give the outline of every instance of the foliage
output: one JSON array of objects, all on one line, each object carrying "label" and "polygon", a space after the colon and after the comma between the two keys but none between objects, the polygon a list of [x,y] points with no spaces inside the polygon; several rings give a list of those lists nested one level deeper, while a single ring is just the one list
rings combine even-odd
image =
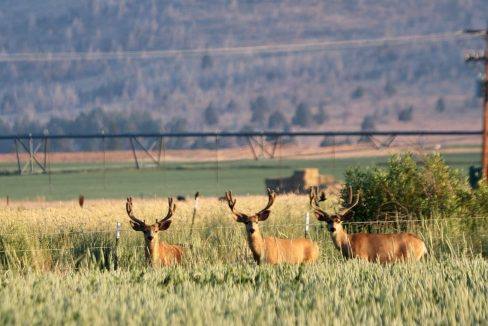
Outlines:
[{"label": "foliage", "polygon": [[351,94],[351,99],[358,99],[362,97],[363,97],[364,93],[364,89],[360,86],[356,88]]},{"label": "foliage", "polygon": [[317,113],[314,115],[313,122],[318,125],[322,125],[323,124],[329,120],[329,116],[325,110],[325,109],[324,105],[320,105],[318,108]]},{"label": "foliage", "polygon": [[[412,154],[394,155],[388,162],[385,168],[376,167],[372,168],[354,168],[347,171],[345,177],[346,185],[361,193],[361,202],[355,209],[355,220],[373,220],[379,218],[391,219],[396,218],[395,213],[399,213],[402,217],[429,217],[437,213],[443,216],[459,215],[469,210],[466,204],[472,194],[466,180],[459,171],[449,168],[439,154],[433,154],[426,156],[419,164]],[[347,189],[343,189],[343,195],[347,195]]]},{"label": "foliage", "polygon": [[159,270],[141,269],[126,269],[113,273],[92,270],[76,272],[48,273],[5,273],[0,276],[2,299],[0,303],[0,323],[5,324],[21,324],[26,321],[38,325],[51,324],[104,325],[123,324],[222,325],[226,324],[283,325],[323,325],[324,321],[339,325],[376,324],[380,321],[385,324],[486,324],[488,317],[486,307],[488,303],[486,283],[488,262],[482,259],[452,258],[447,260],[389,266],[331,259],[312,266],[256,266],[252,264],[235,265],[216,263],[209,260],[204,264],[190,267],[176,267]]},{"label": "foliage", "polygon": [[361,124],[361,131],[372,131],[376,130],[376,128],[375,117],[371,115],[366,115],[363,119],[362,123]]},{"label": "foliage", "polygon": [[218,124],[219,120],[219,115],[216,108],[214,107],[212,103],[210,103],[207,107],[204,112],[204,119],[206,124],[210,126],[214,126],[214,125]]},{"label": "foliage", "polygon": [[443,98],[441,97],[436,101],[436,105],[435,108],[437,112],[441,113],[445,111],[445,103]]},{"label": "foliage", "polygon": [[301,102],[297,107],[294,115],[292,119],[292,124],[297,126],[304,127],[308,127],[310,126],[312,121],[311,116],[310,110],[308,104],[304,102]]},{"label": "foliage", "polygon": [[398,116],[398,120],[402,122],[407,122],[412,120],[413,114],[413,106],[410,106],[406,108],[399,111]]},{"label": "foliage", "polygon": [[268,123],[268,128],[272,130],[283,130],[288,126],[288,122],[285,116],[281,111],[277,110],[276,110],[269,116]]},{"label": "foliage", "polygon": [[258,96],[256,99],[250,102],[250,108],[252,113],[251,122],[256,122],[261,123],[264,121],[267,114],[270,110],[271,109],[266,98],[263,96]]}]

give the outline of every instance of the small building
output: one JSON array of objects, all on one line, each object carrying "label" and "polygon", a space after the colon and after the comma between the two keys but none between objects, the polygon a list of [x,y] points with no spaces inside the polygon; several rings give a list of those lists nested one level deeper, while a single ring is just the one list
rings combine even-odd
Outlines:
[{"label": "small building", "polygon": [[265,180],[266,187],[272,189],[278,193],[308,193],[310,187],[317,186],[321,188],[326,188],[332,185],[338,184],[333,176],[329,175],[322,175],[319,173],[319,169],[313,168],[309,168],[302,170],[296,170],[292,176],[283,178],[270,178]]}]

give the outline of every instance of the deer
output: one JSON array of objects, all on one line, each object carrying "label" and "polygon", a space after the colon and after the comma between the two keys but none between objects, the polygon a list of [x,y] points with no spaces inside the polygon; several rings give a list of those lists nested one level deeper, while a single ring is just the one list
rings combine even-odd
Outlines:
[{"label": "deer", "polygon": [[160,220],[151,225],[146,224],[145,222],[135,217],[133,210],[133,205],[132,198],[128,197],[126,204],[126,211],[130,219],[131,227],[136,231],[143,232],[145,240],[145,254],[146,260],[150,266],[156,267],[161,266],[169,266],[180,263],[183,255],[183,247],[176,245],[171,245],[163,242],[159,242],[158,232],[163,231],[168,229],[171,223],[171,218],[177,206],[173,202],[173,198],[168,198],[168,202],[169,208],[166,216]]},{"label": "deer", "polygon": [[348,234],[344,228],[342,223],[351,219],[354,214],[352,209],[359,203],[360,193],[358,192],[354,199],[352,187],[349,187],[348,196],[348,200],[338,212],[330,215],[320,208],[319,202],[326,200],[326,196],[323,191],[319,197],[317,193],[317,188],[312,187],[310,191],[310,204],[317,219],[326,223],[334,245],[342,254],[347,259],[356,258],[372,262],[378,262],[383,264],[404,261],[418,261],[428,252],[425,244],[420,238],[413,234],[409,233],[398,233],[382,234],[360,233]]},{"label": "deer", "polygon": [[259,222],[265,221],[270,215],[270,208],[274,202],[276,194],[268,188],[268,204],[256,214],[250,215],[239,212],[235,210],[236,200],[232,196],[231,191],[226,192],[225,196],[233,217],[236,222],[245,224],[247,236],[247,241],[255,262],[259,265],[264,264],[276,264],[285,263],[294,264],[311,263],[316,261],[319,255],[319,249],[317,244],[310,240],[305,238],[289,239],[283,239],[272,237],[263,237],[259,228]]}]

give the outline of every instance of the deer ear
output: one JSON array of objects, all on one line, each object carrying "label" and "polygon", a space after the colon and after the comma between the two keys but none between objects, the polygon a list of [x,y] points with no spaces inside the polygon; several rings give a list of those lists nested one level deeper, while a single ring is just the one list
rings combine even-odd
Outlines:
[{"label": "deer ear", "polygon": [[323,212],[317,211],[315,209],[314,213],[316,217],[319,221],[325,221],[323,222],[327,221],[327,217]]},{"label": "deer ear", "polygon": [[132,221],[133,220],[129,221],[132,228],[136,231],[143,231],[144,229],[144,227],[143,226],[139,224],[134,222]]},{"label": "deer ear", "polygon": [[257,214],[258,219],[259,221],[263,221],[267,219],[268,218],[270,214],[270,210],[267,210],[263,211]]},{"label": "deer ear", "polygon": [[241,223],[245,223],[249,221],[249,219],[246,215],[242,214],[238,214],[240,215],[235,215],[235,219],[236,221]]},{"label": "deer ear", "polygon": [[164,221],[158,225],[159,229],[162,230],[167,230],[171,224],[172,221],[171,220],[167,220],[165,221]]}]

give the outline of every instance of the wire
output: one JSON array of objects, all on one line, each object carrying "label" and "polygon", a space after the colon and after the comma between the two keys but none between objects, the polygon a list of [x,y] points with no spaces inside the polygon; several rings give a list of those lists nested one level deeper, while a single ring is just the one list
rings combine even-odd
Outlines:
[{"label": "wire", "polygon": [[[454,220],[462,220],[467,221],[471,220],[488,219],[488,216],[474,216],[472,217],[453,217],[430,219],[413,219],[391,220],[358,221],[348,222],[342,223],[345,225],[367,225],[401,223],[424,222],[430,222]],[[115,228],[112,229],[102,230],[71,231],[67,232],[38,233],[32,233],[32,235],[40,236],[61,235],[84,234],[115,234]],[[193,227],[193,230],[219,230],[240,229],[240,225],[236,224],[235,225],[215,226],[209,226]],[[283,224],[277,223],[279,224],[262,224],[263,229],[269,228],[288,227],[304,227],[305,223],[299,223]],[[191,227],[177,227],[169,229],[174,232],[182,231],[186,231],[191,229]],[[11,236],[18,236],[18,233],[0,233],[0,237]],[[325,223],[319,222],[309,223],[309,226],[316,227],[323,225]],[[120,229],[121,232],[135,232],[129,228]]]},{"label": "wire", "polygon": [[371,39],[345,40],[325,41],[309,41],[297,43],[267,44],[246,46],[211,48],[137,51],[95,52],[40,52],[0,53],[0,62],[43,62],[66,61],[122,60],[142,60],[168,58],[193,56],[205,54],[218,55],[239,55],[272,54],[306,52],[330,50],[335,50],[347,48],[355,48],[373,46],[379,46],[387,44],[397,44],[415,42],[434,42],[445,41],[453,39],[468,39],[477,38],[485,34],[481,33],[466,34],[461,31],[453,32],[396,36]]}]

